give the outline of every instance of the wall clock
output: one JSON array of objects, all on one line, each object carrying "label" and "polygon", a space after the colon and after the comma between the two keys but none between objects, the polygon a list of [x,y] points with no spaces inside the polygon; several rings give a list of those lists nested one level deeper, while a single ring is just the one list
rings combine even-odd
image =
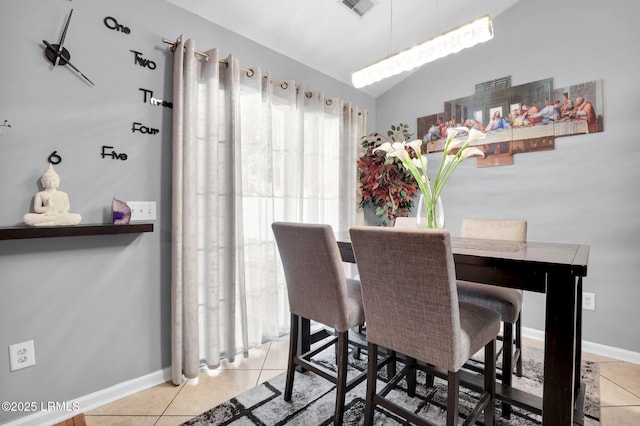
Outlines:
[{"label": "wall clock", "polygon": [[63,46],[73,11],[72,8],[64,24],[64,28],[60,40],[56,45],[43,40],[45,47],[45,51],[44,51],[46,58],[55,66],[60,66],[67,65],[71,68],[87,82],[93,86],[96,86],[92,81],[73,64],[69,61],[71,56],[69,50]]}]

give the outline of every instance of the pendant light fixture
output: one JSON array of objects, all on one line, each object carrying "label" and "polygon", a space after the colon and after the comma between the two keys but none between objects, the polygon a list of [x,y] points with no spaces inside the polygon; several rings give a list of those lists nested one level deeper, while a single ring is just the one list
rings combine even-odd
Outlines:
[{"label": "pendant light fixture", "polygon": [[484,15],[458,27],[394,54],[367,66],[352,73],[352,83],[357,89],[384,79],[421,66],[427,63],[464,49],[489,40],[493,38],[493,32],[492,21],[489,15]]}]

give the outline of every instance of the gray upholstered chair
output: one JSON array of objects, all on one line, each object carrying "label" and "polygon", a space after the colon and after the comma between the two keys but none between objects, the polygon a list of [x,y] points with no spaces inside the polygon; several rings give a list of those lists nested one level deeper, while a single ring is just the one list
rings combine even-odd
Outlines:
[{"label": "gray upholstered chair", "polygon": [[[359,280],[346,279],[338,247],[332,228],[328,225],[275,222],[272,227],[284,269],[291,315],[290,342],[284,400],[291,401],[296,366],[309,370],[330,381],[336,385],[335,425],[341,425],[345,406],[345,394],[355,386],[366,378],[366,371],[347,381],[347,364],[349,345],[349,330],[365,322],[360,284]],[[314,321],[334,329],[337,336],[304,354],[299,354],[300,321]],[[311,362],[311,358],[331,346],[337,344],[337,375],[319,365]],[[312,343],[316,340],[328,336],[322,333],[319,338],[311,337]]]},{"label": "gray upholstered chair", "polygon": [[[521,290],[463,281],[458,281],[458,294],[459,300],[478,304],[494,310],[500,314],[503,325],[503,347],[502,354],[503,358],[501,380],[503,384],[511,386],[514,363],[517,376],[522,376],[522,356],[521,315],[523,295]],[[488,219],[465,218],[462,223],[461,236],[467,238],[473,238],[525,242],[527,238],[527,222],[522,220]],[[509,418],[511,409],[509,404],[502,402],[502,416]],[[515,352],[514,349],[514,325],[515,327]]]},{"label": "gray upholstered chair", "polygon": [[396,217],[394,223],[394,227],[397,228],[416,228],[417,226],[417,221],[416,217]]},{"label": "gray upholstered chair", "polygon": [[[406,377],[409,397],[415,395],[415,369],[426,369],[429,373],[444,377],[448,380],[447,425],[457,425],[460,370],[473,354],[484,347],[485,361],[483,392],[477,407],[464,424],[473,424],[484,410],[484,424],[493,425],[495,412],[495,341],[500,328],[500,317],[497,312],[475,304],[459,302],[457,294],[455,269],[449,232],[445,230],[417,229],[398,229],[378,227],[353,227],[350,232],[354,253],[360,272],[365,313],[367,322],[368,359],[377,359],[380,346],[391,351],[391,358],[396,352],[399,360],[404,360],[404,366],[396,376],[389,381],[391,385],[398,383],[402,377]],[[415,424],[429,424],[424,418],[385,398],[393,387],[388,385],[378,393],[376,383],[378,364],[370,362],[368,366],[365,417],[365,425],[372,425],[375,407],[379,405]]]}]

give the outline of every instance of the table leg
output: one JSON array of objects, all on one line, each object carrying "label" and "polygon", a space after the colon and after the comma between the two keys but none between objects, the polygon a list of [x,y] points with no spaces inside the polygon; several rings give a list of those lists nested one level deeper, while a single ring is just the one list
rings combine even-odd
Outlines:
[{"label": "table leg", "polygon": [[575,335],[576,333],[575,342],[575,391],[576,397],[579,392],[581,384],[581,354],[582,332],[582,304],[583,290],[582,277],[578,277],[577,280],[576,309],[576,328]]},{"label": "table leg", "polygon": [[545,333],[543,408],[543,425],[573,425],[574,396],[576,357],[576,332],[577,284],[575,278],[569,274],[557,274],[549,273],[547,277]]}]

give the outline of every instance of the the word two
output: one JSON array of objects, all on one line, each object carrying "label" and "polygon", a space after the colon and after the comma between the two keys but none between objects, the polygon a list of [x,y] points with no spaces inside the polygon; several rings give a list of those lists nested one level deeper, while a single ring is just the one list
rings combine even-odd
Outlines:
[{"label": "the word two", "polygon": [[134,55],[134,64],[154,70],[156,69],[156,64],[153,60],[145,59],[142,55],[142,53],[134,50],[130,50]]}]

